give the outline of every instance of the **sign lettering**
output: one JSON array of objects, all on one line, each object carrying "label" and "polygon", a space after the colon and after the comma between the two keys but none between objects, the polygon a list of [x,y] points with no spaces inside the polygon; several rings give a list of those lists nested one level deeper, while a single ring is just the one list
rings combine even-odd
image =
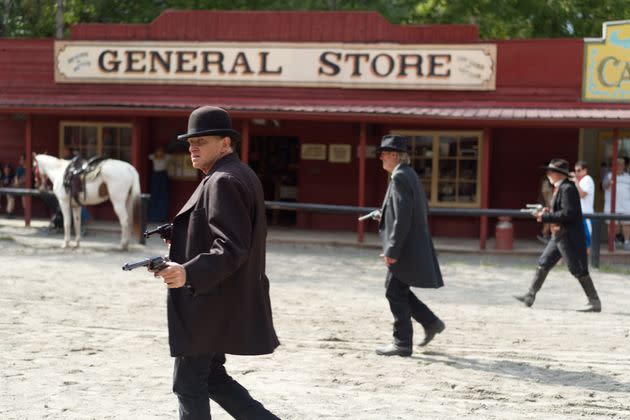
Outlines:
[{"label": "sign lettering", "polygon": [[206,43],[184,44],[172,42],[152,43],[69,41],[57,41],[55,45],[55,80],[59,83],[130,83],[238,85],[406,89],[494,90],[496,74],[496,46],[492,44],[446,45],[352,44],[269,44],[264,46],[235,43]]}]

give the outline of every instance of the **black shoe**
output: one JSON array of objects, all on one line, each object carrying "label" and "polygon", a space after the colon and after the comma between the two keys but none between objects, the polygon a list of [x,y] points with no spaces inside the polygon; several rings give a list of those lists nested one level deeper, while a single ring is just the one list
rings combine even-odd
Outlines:
[{"label": "black shoe", "polygon": [[588,303],[586,307],[577,311],[581,312],[601,312],[601,302],[599,298],[591,277],[587,273],[587,275],[579,277],[578,279],[588,299]]},{"label": "black shoe", "polygon": [[547,244],[549,241],[549,236],[546,236],[542,234],[538,234],[537,237],[538,240],[544,244]]},{"label": "black shoe", "polygon": [[519,296],[514,296],[514,298],[524,303],[527,307],[531,307],[533,305],[535,298],[533,294],[529,293],[527,293],[527,294]]},{"label": "black shoe", "polygon": [[384,347],[376,349],[376,354],[384,356],[394,356],[409,357],[412,353],[411,347],[402,347],[395,344],[391,344]]},{"label": "black shoe", "polygon": [[434,339],[435,335],[441,333],[445,328],[445,324],[439,318],[425,329],[425,337],[423,341],[418,346],[425,346],[431,342]]},{"label": "black shoe", "polygon": [[586,312],[584,313],[591,312],[597,313],[601,312],[601,302],[598,298],[597,300],[589,300],[588,304],[583,308],[576,311],[580,312]]}]

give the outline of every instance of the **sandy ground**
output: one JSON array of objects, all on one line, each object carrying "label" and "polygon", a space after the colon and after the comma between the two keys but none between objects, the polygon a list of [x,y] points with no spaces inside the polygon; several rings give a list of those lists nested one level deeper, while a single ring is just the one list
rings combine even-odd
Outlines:
[{"label": "sandy ground", "polygon": [[[574,311],[586,301],[579,285],[562,266],[551,273],[533,309],[521,307],[510,295],[525,291],[534,268],[533,258],[440,255],[446,286],[439,290],[415,291],[445,322],[448,328],[426,348],[416,347],[412,358],[386,358],[375,355],[373,349],[391,340],[391,317],[383,292],[384,269],[373,250],[323,246],[269,245],[268,264],[275,323],[282,344],[273,355],[258,357],[228,357],[227,370],[282,419],[519,419],[630,418],[630,266],[619,266],[592,273],[604,305],[602,314],[584,314]],[[118,235],[104,233],[86,238],[81,249],[60,250],[60,236],[47,237],[41,229],[14,228],[0,225],[0,261],[3,273],[0,279],[0,419],[176,419],[177,402],[171,391],[172,360],[168,354],[164,287],[145,271],[122,272],[121,264],[164,252],[158,239],[145,246],[135,245],[130,253],[115,251]],[[226,420],[229,416],[212,402],[213,418]],[[423,338],[422,328],[416,324],[416,344]]]}]

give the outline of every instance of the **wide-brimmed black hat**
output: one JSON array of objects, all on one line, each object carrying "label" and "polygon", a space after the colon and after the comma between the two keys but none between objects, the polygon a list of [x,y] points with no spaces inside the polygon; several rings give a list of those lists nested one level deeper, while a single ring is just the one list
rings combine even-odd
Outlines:
[{"label": "wide-brimmed black hat", "polygon": [[231,138],[233,142],[240,140],[240,134],[232,128],[231,120],[228,113],[222,108],[210,106],[204,106],[194,110],[189,116],[187,133],[177,136],[178,140],[186,140],[193,137],[212,136],[227,136]]},{"label": "wide-brimmed black hat", "polygon": [[552,159],[548,165],[541,166],[542,169],[553,171],[562,174],[566,176],[570,176],[570,170],[568,161],[561,159]]},{"label": "wide-brimmed black hat", "polygon": [[402,136],[398,135],[387,135],[382,138],[380,146],[375,151],[377,155],[383,151],[408,152],[408,142],[407,137]]}]

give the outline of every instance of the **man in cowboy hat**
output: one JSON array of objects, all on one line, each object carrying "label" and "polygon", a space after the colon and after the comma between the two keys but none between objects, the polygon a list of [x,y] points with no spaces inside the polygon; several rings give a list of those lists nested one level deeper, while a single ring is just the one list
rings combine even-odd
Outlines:
[{"label": "man in cowboy hat", "polygon": [[238,158],[233,148],[240,136],[232,127],[228,113],[221,108],[206,106],[193,110],[189,118],[188,132],[177,138],[188,142],[192,166],[202,171],[205,176],[195,191],[173,220],[170,243],[168,267],[156,273],[168,287],[167,302],[170,352],[175,359],[173,392],[178,396],[180,419],[210,419],[209,397],[237,419],[277,419],[225,372],[225,354],[256,355],[272,353],[279,344],[273,325],[269,293],[269,281],[265,274],[265,254],[266,226],[263,194],[260,182],[254,172]]},{"label": "man in cowboy hat", "polygon": [[386,295],[394,320],[393,343],[377,350],[377,354],[385,356],[411,356],[413,335],[411,317],[421,324],[425,331],[425,338],[419,345],[424,346],[445,329],[445,325],[428,307],[415,296],[409,287],[432,288],[443,287],[443,282],[428,226],[428,205],[425,192],[414,169],[409,166],[410,161],[407,151],[407,137],[388,135],[383,137],[381,145],[376,151],[385,170],[392,176],[382,205],[379,226],[383,247],[382,257],[388,270],[385,283]]},{"label": "man in cowboy hat", "polygon": [[589,273],[588,268],[585,237],[579,193],[575,185],[570,179],[569,163],[563,159],[552,159],[549,164],[543,167],[549,180],[554,187],[554,191],[551,203],[551,209],[545,207],[534,215],[538,222],[551,223],[552,236],[539,259],[535,275],[528,292],[515,298],[529,307],[533,305],[536,294],[542,286],[548,273],[562,257],[565,260],[570,271],[579,281],[588,299],[588,305],[580,312],[601,312],[601,303]]}]

